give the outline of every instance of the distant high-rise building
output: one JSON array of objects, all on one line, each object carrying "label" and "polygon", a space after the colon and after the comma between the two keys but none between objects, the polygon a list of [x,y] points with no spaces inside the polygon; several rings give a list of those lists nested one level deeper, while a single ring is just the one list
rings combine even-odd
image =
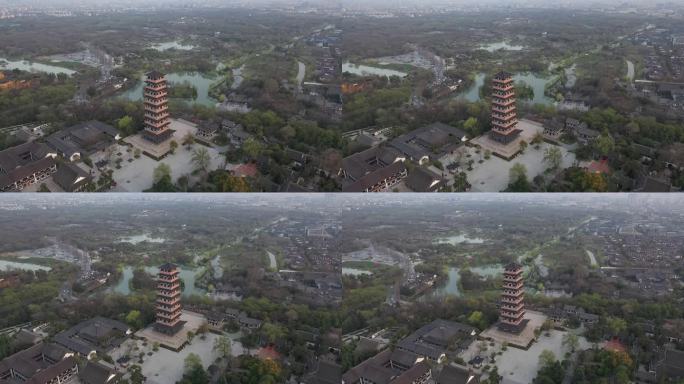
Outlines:
[{"label": "distant high-rise building", "polygon": [[490,137],[494,140],[503,144],[507,144],[515,140],[519,135],[521,130],[516,128],[518,123],[514,82],[512,75],[505,72],[500,72],[494,76],[492,84],[492,128],[490,132]]},{"label": "distant high-rise building", "polygon": [[516,333],[520,333],[524,328],[527,322],[524,319],[525,312],[524,299],[524,292],[523,269],[521,265],[516,263],[511,263],[505,266],[503,277],[502,295],[500,305],[500,316],[499,329],[507,332]]},{"label": "distant high-rise building", "polygon": [[144,119],[145,127],[144,136],[146,139],[158,144],[168,139],[172,136],[173,132],[169,127],[170,123],[168,108],[168,91],[167,82],[164,74],[156,71],[148,72],[145,82],[144,93]]},{"label": "distant high-rise building", "polygon": [[157,285],[156,318],[155,329],[160,332],[167,334],[174,334],[182,328],[184,322],[180,320],[182,307],[181,306],[181,287],[179,274],[179,270],[175,264],[167,263],[161,266],[158,274]]}]

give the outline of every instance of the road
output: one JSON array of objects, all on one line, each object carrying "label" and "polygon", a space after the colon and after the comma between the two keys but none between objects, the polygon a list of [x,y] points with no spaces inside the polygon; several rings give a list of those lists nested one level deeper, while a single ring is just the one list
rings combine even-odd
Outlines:
[{"label": "road", "polygon": [[628,67],[627,76],[628,80],[631,82],[634,80],[635,76],[635,66],[633,62],[629,60],[626,60],[627,66]]},{"label": "road", "polygon": [[240,86],[244,79],[245,78],[241,75],[245,67],[245,63],[238,68],[234,68],[232,71],[233,79],[233,84],[232,84],[230,89],[235,90]]},{"label": "road", "polygon": [[622,267],[604,266],[599,268],[602,270],[619,270],[630,271],[635,270],[642,271],[651,270],[658,271],[656,270],[661,270],[665,271],[670,269],[669,268],[663,267],[632,267],[626,266]]},{"label": "road", "polygon": [[562,383],[563,384],[571,384],[577,362],[578,357],[580,352],[576,351],[577,352],[573,353],[570,359],[570,364],[566,370],[565,373]]},{"label": "road", "polygon": [[277,260],[275,255],[269,251],[266,251],[269,257],[270,264],[270,268],[273,270],[277,271],[278,269],[277,264]]},{"label": "road", "polygon": [[585,250],[590,259],[591,266],[593,267],[598,266],[598,263],[593,252],[589,251],[590,250]]},{"label": "road", "polygon": [[303,91],[302,88],[302,84],[304,80],[306,72],[306,66],[303,62],[299,61],[298,62],[298,73],[296,78],[297,80],[297,90],[300,95]]}]

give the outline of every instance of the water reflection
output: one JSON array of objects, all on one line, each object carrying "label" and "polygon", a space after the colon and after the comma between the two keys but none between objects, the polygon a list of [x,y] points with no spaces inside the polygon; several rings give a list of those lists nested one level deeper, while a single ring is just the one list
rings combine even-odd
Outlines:
[{"label": "water reflection", "polygon": [[47,73],[72,75],[76,73],[76,71],[61,67],[47,64],[32,62],[25,60],[12,61],[4,58],[0,57],[0,68],[4,70],[12,70],[16,69],[24,71],[33,72],[42,72]]},{"label": "water reflection", "polygon": [[[185,296],[198,295],[204,295],[206,292],[202,289],[195,286],[196,276],[199,271],[203,268],[189,269],[183,266],[179,267],[180,277],[183,281],[184,285],[182,294]],[[122,272],[121,278],[116,285],[111,288],[112,291],[120,294],[127,295],[131,294],[130,284],[129,284],[133,276],[134,266],[125,266]],[[144,267],[145,272],[156,277],[159,271],[159,267]]]}]

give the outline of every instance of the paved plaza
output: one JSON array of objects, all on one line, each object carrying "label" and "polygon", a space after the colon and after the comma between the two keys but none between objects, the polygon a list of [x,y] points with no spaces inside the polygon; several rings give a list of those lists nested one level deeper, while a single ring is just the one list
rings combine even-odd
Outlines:
[{"label": "paved plaza", "polygon": [[[143,191],[152,187],[154,180],[154,169],[162,163],[169,165],[171,169],[171,177],[173,182],[176,182],[178,178],[184,175],[191,175],[195,170],[195,166],[192,162],[192,157],[193,151],[201,146],[201,144],[193,144],[189,149],[182,145],[182,137],[174,139],[180,144],[174,153],[168,155],[161,160],[157,161],[147,156],[143,155],[136,159],[132,156],[134,151],[128,152],[120,152],[122,155],[121,169],[114,168],[113,178],[117,185],[113,190],[117,192],[138,192]],[[209,169],[211,170],[220,168],[225,165],[225,159],[218,149],[206,147],[211,158]],[[172,128],[176,129],[179,125],[172,124]],[[181,131],[177,129],[176,135]]]},{"label": "paved plaza", "polygon": [[[575,162],[575,155],[569,151],[571,146],[558,145],[542,142],[537,150],[531,143],[524,152],[520,153],[511,160],[506,160],[492,154],[489,159],[485,159],[486,148],[481,148],[478,154],[478,148],[471,146],[463,146],[453,153],[446,154],[439,160],[445,167],[453,163],[461,164],[458,170],[445,172],[447,177],[447,184],[452,185],[456,174],[463,170],[467,175],[467,179],[472,186],[471,192],[499,192],[507,188],[510,176],[509,172],[511,167],[517,163],[521,163],[526,167],[528,178],[531,182],[536,175],[542,175],[550,167],[544,160],[544,154],[547,149],[555,146],[561,149],[562,157],[561,168],[571,167]],[[529,143],[541,127],[538,123],[523,119],[520,127],[528,127],[522,137]],[[467,171],[469,160],[473,160],[472,170]],[[477,140],[485,136],[471,140],[471,144],[477,144]]]},{"label": "paved plaza", "polygon": [[197,131],[196,124],[187,121],[182,119],[170,119],[170,123],[169,127],[173,132],[172,137],[160,143],[154,143],[144,138],[143,133],[142,132],[125,138],[123,141],[139,149],[145,154],[155,159],[161,159],[172,151],[170,143],[174,140],[179,146],[182,142],[185,136],[189,134],[194,137]]},{"label": "paved plaza", "polygon": [[535,337],[535,329],[540,329],[548,317],[540,312],[527,310],[523,318],[528,321],[527,325],[521,333],[517,334],[502,331],[498,329],[497,324],[491,327],[480,334],[481,337],[487,339],[492,340],[498,343],[506,343],[521,348],[526,348],[531,344]]},{"label": "paved plaza", "polygon": [[158,343],[161,345],[174,350],[180,350],[187,341],[189,332],[195,333],[206,321],[205,317],[199,314],[189,311],[183,310],[180,319],[185,323],[182,329],[174,335],[168,335],[159,332],[154,329],[154,325],[151,325],[135,333],[136,337],[145,339],[152,343]]},{"label": "paved plaza", "polygon": [[[473,192],[499,192],[507,188],[510,176],[509,173],[511,167],[517,163],[521,163],[526,167],[528,179],[531,181],[535,176],[543,174],[549,165],[543,161],[545,150],[553,145],[545,142],[541,144],[539,150],[530,145],[524,153],[520,154],[510,161],[505,160],[495,156],[491,156],[488,160],[484,159],[482,163],[479,162],[481,154],[475,154],[475,148],[466,148],[471,155],[471,159],[475,160],[472,171],[465,171],[469,182],[471,183]],[[562,162],[561,167],[566,168],[572,166],[575,161],[575,155],[564,148],[560,147],[562,155]],[[467,163],[467,158],[464,156],[462,161]]]},{"label": "paved plaza", "polygon": [[[139,354],[143,353],[142,373],[147,379],[146,384],[165,384],[178,382],[183,376],[185,358],[192,353],[199,356],[206,370],[219,356],[218,351],[214,350],[214,343],[220,336],[213,333],[193,337],[193,341],[178,352],[160,347],[157,351],[153,351],[153,343],[148,342],[143,346],[143,340],[130,339],[111,353],[111,357],[116,360],[123,356],[130,355],[132,358],[128,364],[139,364],[138,359]],[[242,336],[241,332],[233,334],[226,334],[231,340],[231,356],[237,356],[248,353],[238,340]],[[117,369],[121,372],[125,372],[126,368],[117,363]]]},{"label": "paved plaza", "polygon": [[[502,384],[523,384],[532,383],[538,372],[539,368],[539,357],[544,350],[548,350],[554,353],[556,359],[561,361],[565,359],[566,352],[570,349],[563,345],[563,337],[567,332],[555,330],[548,331],[548,337],[544,332],[534,344],[527,350],[522,350],[515,348],[509,348],[496,358],[496,364],[499,374],[503,377]],[[584,337],[580,337],[578,350],[585,350],[591,348],[591,344]]]},{"label": "paved plaza", "polygon": [[503,144],[493,140],[489,137],[489,133],[487,133],[471,140],[472,145],[479,145],[482,149],[482,151],[488,150],[495,154],[505,159],[512,159],[520,150],[520,143],[524,140],[529,144],[534,138],[537,135],[543,133],[543,125],[533,121],[525,119],[520,119],[516,128],[521,130],[519,136],[513,141],[507,144]]}]

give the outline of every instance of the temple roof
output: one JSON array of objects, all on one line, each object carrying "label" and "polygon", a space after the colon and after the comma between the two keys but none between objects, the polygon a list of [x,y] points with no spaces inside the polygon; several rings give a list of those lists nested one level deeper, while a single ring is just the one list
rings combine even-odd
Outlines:
[{"label": "temple roof", "polygon": [[152,70],[146,74],[147,78],[154,79],[159,79],[164,77],[165,75],[165,74],[156,70]]},{"label": "temple roof", "polygon": [[159,267],[160,269],[161,270],[168,271],[177,269],[177,267],[175,264],[171,263],[165,263]]},{"label": "temple roof", "polygon": [[514,76],[510,73],[505,71],[502,71],[494,75],[494,79],[503,80],[507,80],[512,78]]},{"label": "temple roof", "polygon": [[511,262],[505,266],[505,270],[516,270],[524,268],[522,266],[522,265],[515,262]]},{"label": "temple roof", "polygon": [[33,141],[22,144],[0,151],[0,189],[7,187],[24,178],[34,173],[54,165],[54,159],[48,155],[50,154],[50,149],[47,145]]},{"label": "temple roof", "polygon": [[436,379],[436,384],[462,384],[473,383],[478,382],[476,377],[473,381],[474,376],[467,367],[459,365],[446,365],[439,374]]}]

